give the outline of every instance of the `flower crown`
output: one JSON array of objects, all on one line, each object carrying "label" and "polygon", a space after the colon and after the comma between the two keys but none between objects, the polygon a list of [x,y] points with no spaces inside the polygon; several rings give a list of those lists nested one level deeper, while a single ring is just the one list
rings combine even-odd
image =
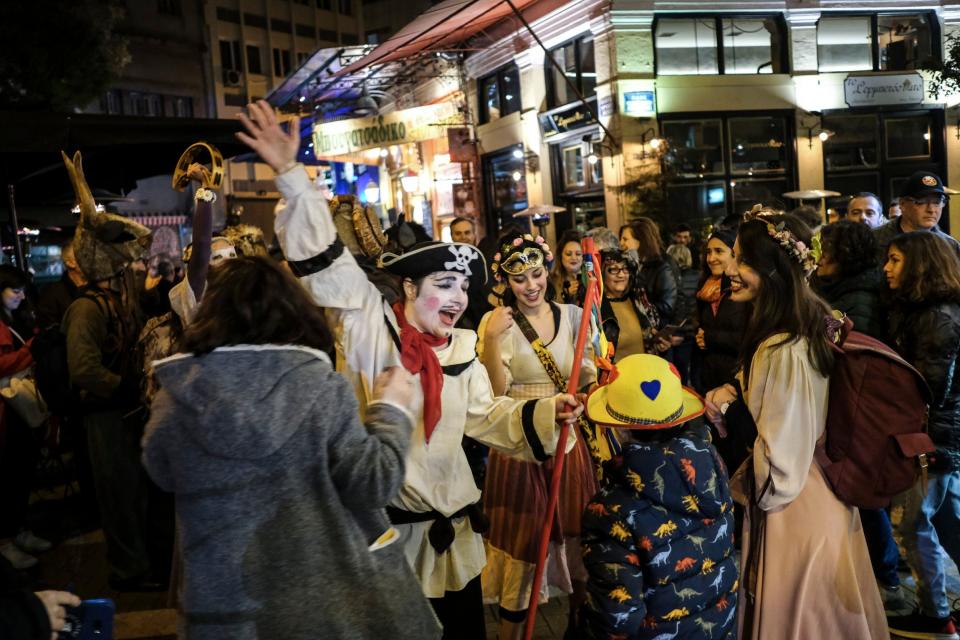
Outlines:
[{"label": "flower crown", "polygon": [[[817,257],[814,251],[810,248],[786,227],[785,223],[781,222],[775,225],[768,220],[769,216],[781,214],[779,212],[765,208],[761,204],[757,204],[743,216],[748,221],[757,220],[765,223],[768,235],[796,262],[800,265],[806,278],[810,277],[817,268]],[[814,237],[814,245],[819,243],[818,237]]]},{"label": "flower crown", "polygon": [[499,282],[503,281],[502,272],[511,275],[518,275],[527,270],[541,266],[553,260],[553,256],[548,245],[542,236],[534,236],[530,233],[516,236],[511,240],[501,245],[501,250],[494,256],[491,268],[495,279]]}]

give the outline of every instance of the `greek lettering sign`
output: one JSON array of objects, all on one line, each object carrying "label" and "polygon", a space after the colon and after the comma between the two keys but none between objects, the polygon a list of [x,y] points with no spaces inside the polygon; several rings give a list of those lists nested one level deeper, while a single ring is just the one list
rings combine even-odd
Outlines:
[{"label": "greek lettering sign", "polygon": [[318,158],[347,154],[372,148],[422,141],[438,137],[444,133],[445,127],[463,123],[453,102],[443,102],[438,104],[404,110],[380,116],[343,120],[316,124],[313,131],[314,153]]},{"label": "greek lettering sign", "polygon": [[844,94],[846,104],[851,107],[887,105],[905,105],[922,104],[925,92],[923,77],[918,73],[906,74],[863,76],[848,76],[844,82]]},{"label": "greek lettering sign", "polygon": [[[582,103],[578,102],[573,106],[556,110],[540,115],[540,123],[543,137],[547,138],[593,124],[595,121],[590,110]],[[587,100],[596,110],[596,97]]]}]

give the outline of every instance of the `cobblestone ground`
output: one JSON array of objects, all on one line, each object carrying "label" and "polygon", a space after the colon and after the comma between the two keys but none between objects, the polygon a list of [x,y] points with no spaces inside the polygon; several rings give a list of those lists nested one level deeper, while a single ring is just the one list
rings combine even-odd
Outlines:
[{"label": "cobblestone ground", "polygon": [[[106,597],[114,599],[118,609],[114,637],[118,640],[173,640],[175,636],[175,611],[171,608],[166,594],[114,593],[108,588],[104,540],[100,530],[77,533],[76,511],[73,500],[46,500],[34,505],[32,515],[35,532],[59,542],[53,550],[43,555],[40,565],[24,575],[25,585],[36,590],[51,588],[69,588],[85,598]],[[553,598],[540,608],[534,637],[538,640],[561,640],[566,629],[568,604],[565,596]],[[496,606],[487,606],[487,637],[494,640],[497,636]],[[960,577],[955,566],[950,566],[949,590],[953,599],[960,598]],[[903,573],[904,587],[912,601],[915,594],[915,583],[909,574]]]}]

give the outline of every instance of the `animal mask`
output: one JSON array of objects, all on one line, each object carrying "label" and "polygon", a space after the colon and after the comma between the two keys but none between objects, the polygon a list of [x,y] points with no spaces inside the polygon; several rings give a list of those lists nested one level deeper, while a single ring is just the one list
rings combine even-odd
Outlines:
[{"label": "animal mask", "polygon": [[84,177],[80,152],[76,151],[72,161],[65,153],[61,151],[80,209],[80,219],[75,232],[74,249],[77,262],[84,275],[91,283],[110,279],[120,274],[131,262],[145,257],[151,242],[151,231],[146,227],[121,216],[98,211],[90,189]]}]

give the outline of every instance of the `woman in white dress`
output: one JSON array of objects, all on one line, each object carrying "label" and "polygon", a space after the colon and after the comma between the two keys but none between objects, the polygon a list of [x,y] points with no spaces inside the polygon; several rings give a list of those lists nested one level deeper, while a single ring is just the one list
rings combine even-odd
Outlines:
[{"label": "woman in white dress", "polygon": [[[794,217],[762,213],[741,225],[728,274],[731,280],[731,300],[752,303],[740,353],[742,398],[759,431],[751,454],[731,480],[734,497],[747,508],[743,526],[739,617],[741,638],[780,640],[804,640],[810,638],[888,638],[887,626],[857,510],[836,498],[814,458],[814,451],[825,430],[832,355],[827,339],[826,320],[830,309],[810,290],[807,279],[817,264],[811,253],[811,231]],[[708,393],[708,414],[715,423],[722,422],[721,407],[742,399],[735,387],[729,384]]]},{"label": "woman in white dress", "polygon": [[[546,398],[563,390],[572,369],[575,347],[582,311],[578,306],[553,302],[547,263],[553,257],[543,238],[525,234],[505,239],[492,267],[497,278],[506,283],[504,305],[486,314],[480,324],[481,358],[489,374],[495,394],[520,399]],[[486,536],[487,564],[482,575],[485,601],[500,603],[500,640],[517,637],[522,628],[531,593],[539,539],[545,517],[553,463],[523,462],[493,451],[490,455],[484,489],[484,506],[492,524]],[[547,583],[571,594],[571,616],[585,597],[586,572],[580,556],[579,540],[581,513],[597,490],[589,453],[584,438],[580,438],[566,458],[560,487],[559,520],[554,525],[553,542],[541,599],[546,602]],[[586,388],[596,381],[596,370],[590,350],[584,354],[577,388]]]}]

